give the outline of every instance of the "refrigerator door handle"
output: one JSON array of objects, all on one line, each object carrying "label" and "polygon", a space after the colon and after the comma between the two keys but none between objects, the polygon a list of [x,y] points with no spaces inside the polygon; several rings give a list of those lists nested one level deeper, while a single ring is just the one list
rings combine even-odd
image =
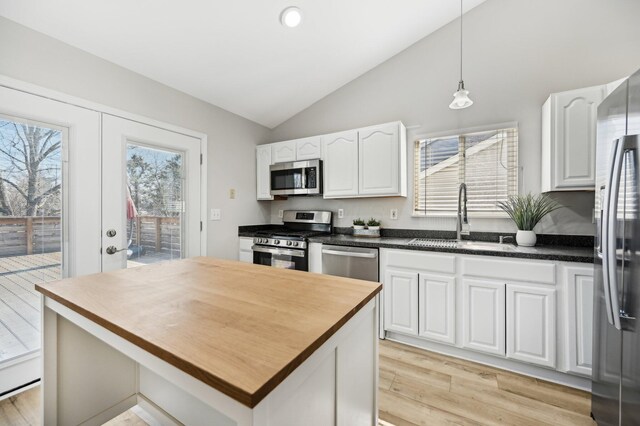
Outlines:
[{"label": "refrigerator door handle", "polygon": [[604,208],[603,211],[602,243],[603,255],[602,263],[603,277],[603,285],[608,322],[618,329],[620,329],[619,308],[617,301],[617,297],[613,298],[612,289],[616,288],[617,295],[617,267],[616,244],[617,203],[623,154],[623,144],[621,138],[613,142],[612,146],[611,161],[608,169],[609,173],[608,180],[606,187]]},{"label": "refrigerator door handle", "polygon": [[[638,151],[638,135],[626,136],[621,138],[614,143],[612,166],[610,169],[611,177],[610,184],[608,185],[607,208],[607,220],[605,226],[606,236],[604,240],[603,267],[603,272],[605,269],[605,264],[609,279],[605,281],[605,298],[607,291],[607,283],[609,288],[609,297],[610,305],[608,308],[612,313],[613,324],[617,329],[621,330],[620,318],[628,315],[620,310],[618,290],[617,245],[617,223],[618,201],[623,162],[626,152],[631,151]],[[622,261],[624,266],[624,251]]]}]

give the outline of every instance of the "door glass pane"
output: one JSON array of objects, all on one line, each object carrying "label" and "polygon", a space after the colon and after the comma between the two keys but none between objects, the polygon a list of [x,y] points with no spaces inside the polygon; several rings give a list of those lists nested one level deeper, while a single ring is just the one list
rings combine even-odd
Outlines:
[{"label": "door glass pane", "polygon": [[[24,120],[0,116],[0,368],[15,368],[16,362],[9,362],[29,355],[40,350],[40,296],[35,290],[35,284],[60,279],[62,275],[62,233],[63,147],[66,143],[66,130]],[[24,384],[35,378],[23,377]]]},{"label": "door glass pane", "polygon": [[129,143],[127,147],[127,192],[126,196],[127,242],[127,267],[131,267],[184,257],[183,242],[184,230],[184,162],[182,153],[148,147]]}]

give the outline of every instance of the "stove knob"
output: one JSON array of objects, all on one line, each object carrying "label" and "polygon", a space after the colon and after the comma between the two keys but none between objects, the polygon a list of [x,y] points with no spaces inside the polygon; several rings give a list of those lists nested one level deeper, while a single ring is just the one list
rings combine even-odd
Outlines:
[{"label": "stove knob", "polygon": [[273,244],[278,245],[280,244],[280,240],[275,239],[274,241],[273,239]]},{"label": "stove knob", "polygon": [[292,245],[296,247],[300,244],[296,241],[297,242],[293,242]]},{"label": "stove knob", "polygon": [[263,238],[262,240],[261,238],[259,242],[264,244],[267,243],[268,243],[268,239]]},{"label": "stove knob", "polygon": [[291,246],[292,244],[292,242],[291,241],[287,241],[286,245],[287,243],[287,246]]}]

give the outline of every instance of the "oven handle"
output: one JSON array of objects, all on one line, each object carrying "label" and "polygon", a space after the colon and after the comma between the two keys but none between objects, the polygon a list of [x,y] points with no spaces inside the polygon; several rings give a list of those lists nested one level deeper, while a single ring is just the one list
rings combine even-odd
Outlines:
[{"label": "oven handle", "polygon": [[297,250],[278,248],[271,248],[257,245],[253,245],[252,248],[253,251],[272,254],[279,255],[288,255],[296,257],[305,257],[305,253],[304,250]]}]

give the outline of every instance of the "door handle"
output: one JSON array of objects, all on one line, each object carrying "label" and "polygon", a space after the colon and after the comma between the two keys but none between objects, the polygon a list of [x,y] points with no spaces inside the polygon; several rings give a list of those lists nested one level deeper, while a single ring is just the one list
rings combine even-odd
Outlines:
[{"label": "door handle", "polygon": [[106,249],[106,253],[110,255],[117,254],[115,253],[121,252],[127,250],[127,248],[119,249],[118,249],[114,246],[108,246]]},{"label": "door handle", "polygon": [[377,257],[377,253],[368,253],[354,252],[334,250],[327,249],[323,249],[322,252],[324,254],[334,255],[347,257],[368,258],[372,259]]}]

